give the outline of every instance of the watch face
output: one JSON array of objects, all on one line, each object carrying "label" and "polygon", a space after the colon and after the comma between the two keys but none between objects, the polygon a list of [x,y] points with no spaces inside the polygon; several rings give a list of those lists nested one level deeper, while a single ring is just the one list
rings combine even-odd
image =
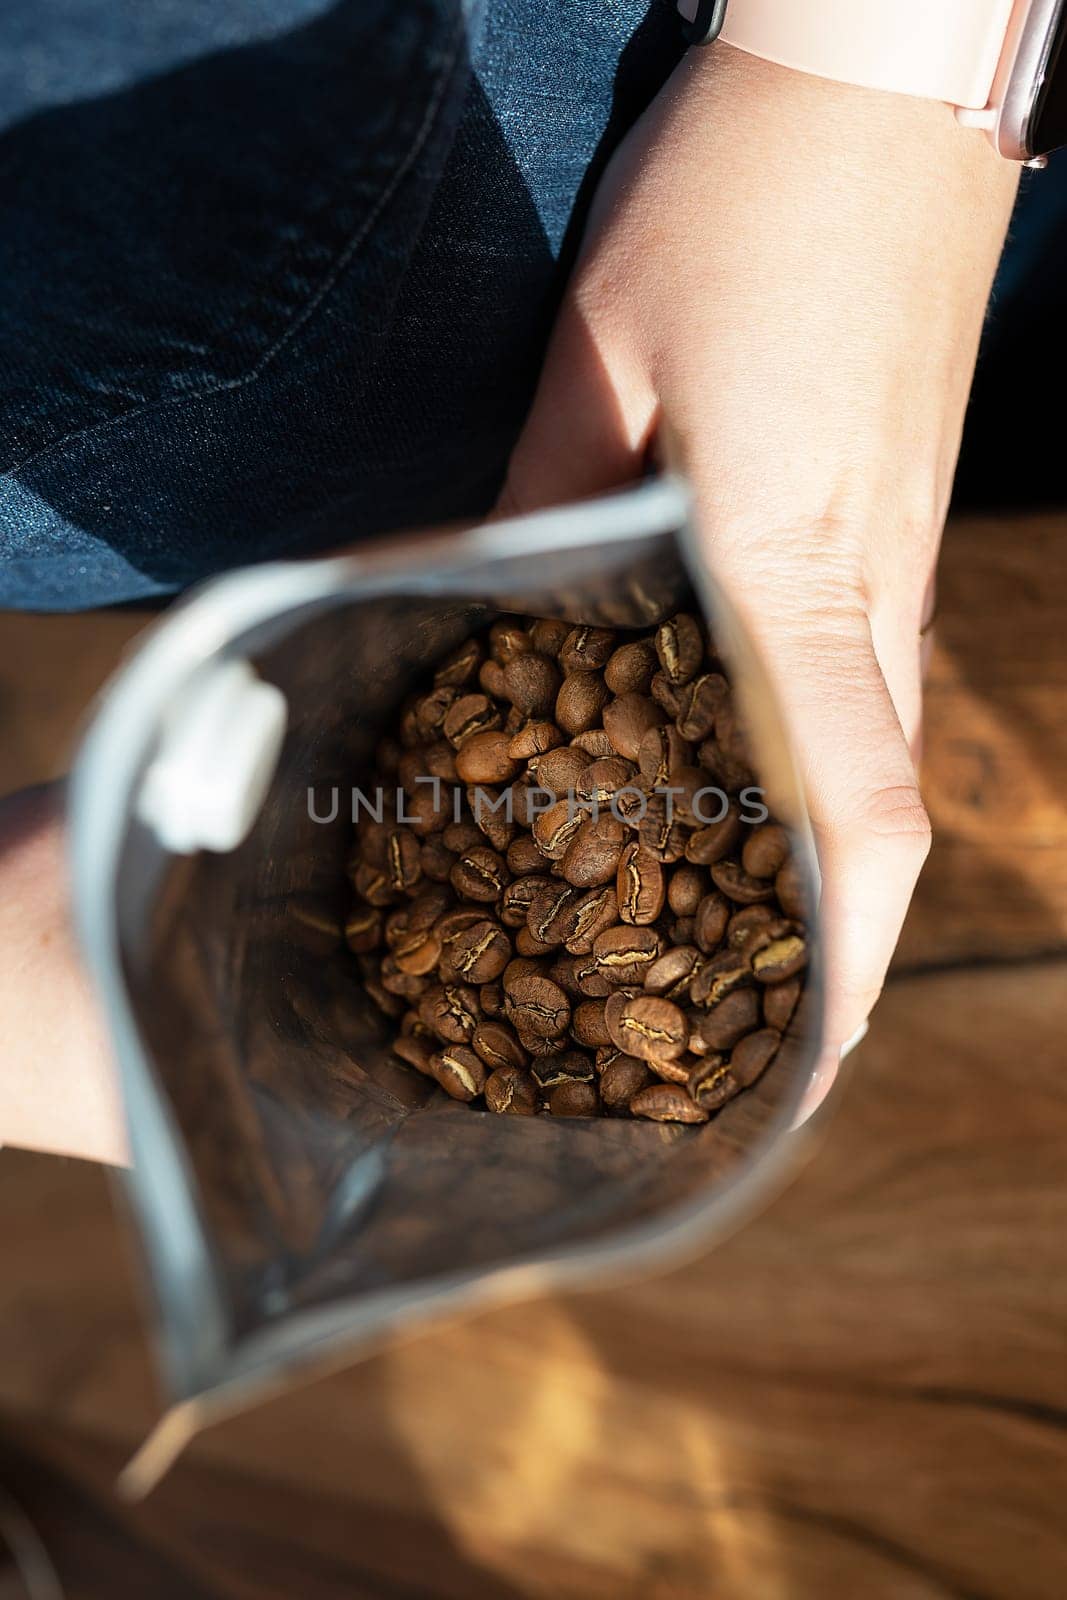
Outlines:
[{"label": "watch face", "polygon": [[1027,140],[1028,149],[1034,154],[1045,154],[1067,144],[1067,5],[1061,5],[1049,36],[1042,77],[1035,98]]}]

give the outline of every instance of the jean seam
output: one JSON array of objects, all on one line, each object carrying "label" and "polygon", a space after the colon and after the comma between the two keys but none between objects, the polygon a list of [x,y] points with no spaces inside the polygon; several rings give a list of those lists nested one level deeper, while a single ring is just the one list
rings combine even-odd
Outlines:
[{"label": "jean seam", "polygon": [[229,379],[222,379],[183,394],[161,398],[120,415],[70,431],[0,474],[0,482],[16,479],[21,473],[76,440],[103,433],[117,426],[135,422],[148,414],[237,390],[255,382],[283,349],[308,324],[336,286],[411,171],[427,141],[443,105],[447,86],[459,57],[464,34],[464,12],[461,6],[457,12],[456,24],[423,117],[408,148],[364,220],[337,257],[325,278],[300,311],[246,372]]}]

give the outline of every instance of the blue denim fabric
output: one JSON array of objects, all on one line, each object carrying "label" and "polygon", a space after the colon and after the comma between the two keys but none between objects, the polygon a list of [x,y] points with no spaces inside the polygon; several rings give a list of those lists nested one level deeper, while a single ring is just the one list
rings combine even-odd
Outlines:
[{"label": "blue denim fabric", "polygon": [[[247,560],[308,551],[402,526],[478,514],[491,504],[532,393],[548,331],[595,179],[612,148],[664,81],[682,50],[670,0],[181,0],[137,0],[7,0],[0,8],[0,605],[62,610],[171,593],[206,575]],[[996,311],[976,393],[974,429],[997,426],[998,366],[1019,322],[1036,320],[1033,265],[1067,232],[1063,186],[1051,173],[1030,187],[1046,215],[1044,244],[1019,266]],[[1059,287],[1044,284],[1059,341],[1067,335]],[[989,479],[989,457],[979,450],[967,481]]]}]

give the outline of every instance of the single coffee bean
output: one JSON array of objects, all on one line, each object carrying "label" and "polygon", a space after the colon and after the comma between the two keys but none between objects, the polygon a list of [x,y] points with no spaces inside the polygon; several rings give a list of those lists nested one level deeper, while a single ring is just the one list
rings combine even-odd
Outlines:
[{"label": "single coffee bean", "polygon": [[682,708],[684,696],[684,686],[673,684],[661,668],[652,677],[649,692],[654,701],[663,709],[668,719],[674,719]]},{"label": "single coffee bean", "polygon": [[391,904],[395,897],[394,889],[384,870],[364,860],[357,866],[353,879],[354,887],[357,893],[365,902],[377,908],[382,908]]},{"label": "single coffee bean", "polygon": [[608,812],[584,822],[570,843],[562,859],[563,875],[569,883],[578,887],[594,887],[615,878],[627,829]]},{"label": "single coffee bean", "polygon": [[510,984],[505,974],[504,983],[509,1018],[526,1031],[544,1038],[557,1037],[569,1026],[571,1011],[569,999],[562,989],[545,976],[538,973],[524,976]]},{"label": "single coffee bean", "polygon": [[592,1083],[595,1078],[594,1060],[584,1051],[571,1049],[548,1054],[537,1059],[531,1067],[532,1076],[542,1090],[547,1091],[561,1084],[574,1083]]},{"label": "single coffee bean", "polygon": [[688,1041],[688,1027],[683,1010],[671,1001],[649,994],[640,994],[630,998],[614,996],[605,1001],[605,1017],[611,1040],[623,1052],[647,1061],[653,1069],[685,1052]]},{"label": "single coffee bean", "polygon": [[807,965],[808,953],[806,941],[795,927],[762,945],[752,942],[747,948],[754,975],[759,982],[768,985],[774,985],[794,977]]},{"label": "single coffee bean", "polygon": [[802,985],[800,977],[795,977],[766,988],[763,995],[763,1017],[767,1025],[783,1034],[789,1026],[801,994]]},{"label": "single coffee bean", "polygon": [[484,1090],[486,1107],[492,1113],[502,1115],[535,1116],[540,1112],[540,1098],[535,1084],[529,1073],[513,1065],[506,1065],[493,1071],[486,1082]]},{"label": "single coffee bean", "polygon": [[725,936],[730,912],[730,904],[718,890],[712,890],[702,898],[695,914],[694,923],[694,940],[704,954],[710,954],[715,951]]},{"label": "single coffee bean", "polygon": [[523,716],[543,718],[551,715],[562,680],[560,670],[556,663],[548,658],[529,651],[514,658],[505,665],[504,673],[505,691],[507,697]]},{"label": "single coffee bean", "polygon": [[433,971],[437,966],[442,954],[440,939],[430,930],[419,936],[419,942],[412,944],[406,943],[403,951],[394,952],[393,958],[399,971],[409,976],[424,977]]},{"label": "single coffee bean", "polygon": [[448,1043],[463,1043],[470,1039],[479,1021],[480,1005],[477,990],[465,985],[440,985],[432,988],[421,998],[418,1008],[419,1019],[440,1039]]},{"label": "single coffee bean", "polygon": [[505,698],[504,673],[503,665],[494,659],[490,658],[481,665],[478,675],[478,683],[483,692],[499,700]]},{"label": "single coffee bean", "polygon": [[405,1063],[426,1076],[432,1076],[431,1059],[435,1053],[435,1044],[430,1037],[424,1034],[412,1034],[407,1036],[402,1036],[394,1041],[392,1048],[394,1054]]},{"label": "single coffee bean", "polygon": [[529,721],[514,735],[508,748],[508,753],[514,760],[523,761],[543,755],[561,745],[563,741],[563,734],[553,721],[534,719]]},{"label": "single coffee bean", "polygon": [[692,1124],[707,1122],[709,1114],[707,1110],[697,1105],[685,1088],[678,1084],[659,1082],[645,1088],[634,1095],[629,1102],[630,1113],[636,1116],[659,1122],[673,1122]]},{"label": "single coffee bean", "polygon": [[678,733],[689,742],[696,743],[707,739],[715,728],[728,700],[729,690],[726,680],[719,673],[701,674],[686,686],[676,718]]},{"label": "single coffee bean", "polygon": [[[680,736],[674,725],[657,725],[648,729],[642,737],[637,757],[639,770],[648,787],[664,789],[677,784],[680,770],[689,767],[692,757],[692,747]],[[697,773],[698,787],[703,781],[703,774]]]},{"label": "single coffee bean", "polygon": [[528,633],[517,618],[501,618],[491,626],[489,633],[489,646],[492,656],[503,666],[519,655],[531,649],[531,641]]},{"label": "single coffee bean", "polygon": [[731,948],[744,951],[761,930],[778,920],[776,912],[772,905],[765,903],[733,909],[726,928],[725,941]]},{"label": "single coffee bean", "polygon": [[671,684],[676,686],[687,683],[698,670],[704,656],[704,640],[702,630],[694,617],[682,613],[662,623],[655,633],[655,648],[661,669]]},{"label": "single coffee bean", "polygon": [[[699,763],[706,773],[710,783],[732,794],[739,794],[741,790],[755,785],[755,777],[747,762],[727,750],[717,736],[703,740],[699,746],[697,754]],[[724,708],[719,714],[719,722],[726,713]]]},{"label": "single coffee bean", "polygon": [[398,893],[409,893],[421,879],[420,841],[409,828],[397,828],[390,835],[386,850],[386,871],[391,888]]},{"label": "single coffee bean", "polygon": [[726,950],[710,958],[698,969],[690,986],[690,997],[695,1005],[715,1006],[727,995],[740,988],[750,986],[752,982],[751,968],[747,958],[742,952]]},{"label": "single coffee bean", "polygon": [[572,1015],[571,1034],[577,1043],[587,1048],[596,1048],[612,1043],[607,1027],[604,1014],[606,1000],[585,999],[575,1007]]},{"label": "single coffee bean", "polygon": [[643,817],[638,825],[638,837],[645,849],[659,861],[668,865],[683,859],[690,833],[680,820],[677,811],[665,795],[653,795],[649,800]]},{"label": "single coffee bean", "polygon": [[599,1088],[602,1104],[610,1112],[620,1112],[626,1110],[634,1096],[653,1083],[655,1079],[647,1065],[635,1057],[624,1055],[620,1053],[599,1074]]},{"label": "single coffee bean", "polygon": [[664,713],[649,696],[632,693],[616,698],[603,707],[603,727],[615,752],[629,760],[637,762],[642,740],[649,729],[663,723]]},{"label": "single coffee bean", "polygon": [[464,641],[445,657],[434,672],[434,684],[461,687],[475,679],[483,658],[482,647],[478,640],[472,638]]},{"label": "single coffee bean", "polygon": [[773,880],[789,858],[790,848],[788,834],[780,824],[769,822],[755,828],[745,842],[742,852],[742,867],[753,877]]},{"label": "single coffee bean", "polygon": [[703,957],[699,949],[692,945],[674,947],[665,951],[648,969],[644,985],[646,992],[680,1003],[688,1000],[690,986],[695,974],[703,963]]},{"label": "single coffee bean", "polygon": [[458,855],[465,853],[469,849],[483,845],[484,839],[480,830],[471,820],[468,819],[448,825],[441,836],[448,849]]},{"label": "single coffee bean", "polygon": [[[362,977],[362,986],[366,994],[383,1014],[391,1019],[399,1019],[404,1009],[404,1001],[402,997],[389,991],[383,984],[380,977],[380,967],[364,970]],[[421,1004],[425,996],[419,998]],[[373,958],[363,957],[365,961]]]},{"label": "single coffee bean", "polygon": [[557,947],[538,938],[527,925],[517,929],[514,939],[516,953],[520,956],[534,959],[553,956]]},{"label": "single coffee bean", "polygon": [[[481,922],[485,919],[485,906],[459,905],[450,908],[442,912],[432,925],[433,930],[444,947],[448,948],[458,936]],[[405,935],[409,925],[410,919],[404,916],[403,925]],[[403,916],[403,912],[394,915]],[[395,920],[391,916],[390,923]]]},{"label": "single coffee bean", "polygon": [[535,938],[545,946],[550,947],[563,944],[573,927],[573,908],[578,896],[578,890],[567,884],[554,881],[532,900],[527,917],[527,926]]},{"label": "single coffee bean", "polygon": [[544,855],[555,861],[562,861],[571,842],[587,819],[587,813],[567,799],[560,799],[535,819],[532,830],[534,838]]},{"label": "single coffee bean", "polygon": [[405,798],[405,815],[408,820],[406,824],[419,840],[442,830],[450,823],[453,813],[453,793],[451,788],[442,784],[437,785],[429,784],[416,787],[413,794]]},{"label": "single coffee bean", "polygon": [[560,665],[568,675],[585,670],[595,670],[604,667],[614,651],[618,636],[608,630],[579,625],[570,632],[561,647],[559,654]]},{"label": "single coffee bean", "polygon": [[669,928],[670,939],[677,944],[691,944],[695,942],[695,917],[687,917],[677,919]]},{"label": "single coffee bean", "polygon": [[647,693],[657,666],[657,659],[654,647],[647,639],[631,640],[615,650],[605,665],[604,674],[606,684],[614,695],[623,695],[629,693]]},{"label": "single coffee bean", "polygon": [[502,982],[506,991],[522,977],[540,975],[543,970],[536,960],[518,956],[510,962],[502,975]]},{"label": "single coffee bean", "polygon": [[711,1113],[717,1111],[740,1091],[741,1086],[724,1057],[718,1053],[706,1056],[691,1072],[687,1084],[688,1091],[695,1103]]},{"label": "single coffee bean", "polygon": [[450,875],[451,884],[457,894],[466,899],[481,902],[493,902],[499,898],[510,880],[505,860],[498,852],[484,844],[469,849],[456,862]]},{"label": "single coffee bean", "polygon": [[578,897],[572,904],[569,930],[564,941],[566,949],[572,956],[583,957],[591,954],[596,937],[618,923],[618,904],[614,885],[604,885],[591,888],[583,893],[579,891]]},{"label": "single coffee bean", "polygon": [[[419,974],[406,972],[398,963],[395,956],[390,953],[382,958],[379,974],[379,979],[383,987],[389,992],[402,997],[410,1002],[416,1002],[431,986],[430,978],[425,973]],[[428,970],[432,971],[433,963]]]},{"label": "single coffee bean", "polygon": [[634,764],[616,756],[592,760],[581,774],[576,786],[576,793],[581,800],[602,810],[611,808],[611,802],[620,789],[633,782],[636,771]]},{"label": "single coffee bean", "polygon": [[[515,878],[504,890],[500,903],[500,919],[505,926],[516,929],[527,924],[530,908],[537,896],[543,892],[553,890],[555,880],[544,874],[527,873]],[[538,860],[543,867],[546,861],[538,850]],[[509,866],[511,853],[509,849]]]},{"label": "single coffee bean", "polygon": [[555,952],[555,958],[547,972],[548,976],[564,990],[572,1000],[581,998],[581,994],[575,971],[578,958],[566,952]]},{"label": "single coffee bean", "polygon": [[686,859],[694,864],[709,866],[727,856],[737,843],[742,830],[740,815],[735,803],[731,803],[729,810],[721,820],[699,829],[690,835],[686,848]]},{"label": "single coffee bean", "polygon": [[528,630],[532,649],[539,653],[552,658],[558,658],[562,648],[571,631],[571,625],[563,620],[549,619],[538,619],[533,621]]},{"label": "single coffee bean", "polygon": [[774,894],[774,886],[747,873],[740,864],[731,860],[723,860],[713,864],[710,869],[713,882],[729,899],[741,904],[753,904],[771,899]]},{"label": "single coffee bean", "polygon": [[654,923],[662,911],[665,895],[665,886],[663,870],[659,860],[640,840],[631,840],[622,850],[618,863],[616,889],[620,917],[626,923],[637,926],[646,926]]},{"label": "single coffee bean", "polygon": [[573,736],[592,729],[599,723],[610,695],[602,675],[597,671],[575,670],[565,679],[555,702],[554,721],[567,734]]},{"label": "single coffee bean", "polygon": [[[597,970],[615,988],[629,984],[642,984],[647,972],[661,952],[661,940],[652,927],[619,925],[602,933],[594,940],[593,949]],[[583,993],[590,994],[589,990],[583,987]]]},{"label": "single coffee bean", "polygon": [[513,1029],[505,1022],[498,1020],[483,1020],[478,1024],[471,1038],[471,1046],[491,1071],[504,1067],[523,1068],[527,1065],[527,1057]]},{"label": "single coffee bean", "polygon": [[588,761],[606,758],[614,755],[614,746],[603,728],[599,727],[580,732],[573,737],[572,746],[584,752]]},{"label": "single coffee bean", "polygon": [[441,835],[436,835],[427,839],[421,846],[419,859],[423,877],[441,885],[448,881],[452,866],[456,858],[454,853],[448,849]]},{"label": "single coffee bean", "polygon": [[673,868],[668,880],[667,891],[667,902],[672,912],[680,918],[694,916],[707,890],[706,876],[698,867],[683,861]]},{"label": "single coffee bean", "polygon": [[594,955],[591,951],[588,955],[576,957],[573,975],[580,994],[588,998],[605,998],[615,991],[617,984],[598,964]]},{"label": "single coffee bean", "polygon": [[559,1085],[549,1092],[547,1100],[547,1109],[553,1117],[590,1117],[598,1115],[600,1110],[600,1098],[598,1090],[594,1083],[573,1082]]},{"label": "single coffee bean", "polygon": [[457,691],[454,687],[439,686],[415,702],[415,720],[418,737],[422,740],[428,740],[440,733],[447,712],[457,696]]},{"label": "single coffee bean", "polygon": [[431,1073],[440,1086],[453,1099],[470,1102],[483,1092],[487,1077],[485,1065],[470,1046],[460,1044],[448,1046],[431,1058]]},{"label": "single coffee bean", "polygon": [[705,1054],[709,1051],[720,1051],[732,1049],[742,1037],[758,1028],[760,1020],[759,994],[753,989],[745,988],[729,993],[703,1016],[695,1030],[700,1047],[695,1053]]},{"label": "single coffee bean", "polygon": [[775,879],[774,888],[777,899],[782,910],[787,916],[799,921],[806,921],[808,913],[808,901],[807,886],[799,865],[795,858],[791,858],[779,871]]},{"label": "single coffee bean", "polygon": [[535,1071],[538,1063],[552,1057],[559,1057],[567,1051],[571,1043],[566,1034],[548,1037],[516,1028],[521,1045],[531,1059],[531,1070]]},{"label": "single coffee bean", "polygon": [[452,968],[459,978],[471,984],[480,985],[498,978],[511,959],[511,944],[504,930],[494,921],[485,918],[460,934],[453,940],[450,951]]},{"label": "single coffee bean", "polygon": [[364,903],[357,903],[347,917],[345,925],[345,940],[350,950],[357,954],[367,953],[375,949],[381,942],[383,921],[381,910]]},{"label": "single coffee bean", "polygon": [[499,708],[483,693],[463,694],[451,704],[443,720],[443,731],[453,749],[458,750],[471,736],[499,730],[503,720]]},{"label": "single coffee bean", "polygon": [[456,764],[457,775],[464,784],[494,784],[509,782],[518,772],[522,764],[512,759],[508,752],[512,738],[504,731],[475,733],[467,739],[458,750]]},{"label": "single coffee bean", "polygon": [[[545,857],[531,836],[527,834],[520,834],[509,844],[506,854],[506,861],[509,871],[517,877],[524,875],[541,874],[547,861]],[[511,884],[509,890],[516,885]]]},{"label": "single coffee bean", "polygon": [[773,1028],[764,1028],[742,1038],[734,1047],[730,1056],[730,1069],[740,1086],[748,1087],[756,1081],[771,1063],[781,1044],[781,1034]]},{"label": "single coffee bean", "polygon": [[589,758],[584,751],[569,746],[556,749],[530,761],[530,769],[537,785],[557,798],[564,798],[576,792],[581,777],[589,765]]},{"label": "single coffee bean", "polygon": [[491,983],[481,986],[480,995],[482,1011],[485,1017],[493,1021],[502,1021],[506,1016],[503,986],[499,983]]},{"label": "single coffee bean", "polygon": [[516,834],[518,826],[511,814],[511,789],[497,790],[490,787],[475,786],[467,791],[467,796],[477,828],[493,849],[503,854]]},{"label": "single coffee bean", "polygon": [[421,752],[416,752],[420,757],[421,772],[415,775],[421,777],[437,777],[445,784],[454,785],[456,780],[455,761],[455,750],[447,739],[437,740],[422,748]]}]

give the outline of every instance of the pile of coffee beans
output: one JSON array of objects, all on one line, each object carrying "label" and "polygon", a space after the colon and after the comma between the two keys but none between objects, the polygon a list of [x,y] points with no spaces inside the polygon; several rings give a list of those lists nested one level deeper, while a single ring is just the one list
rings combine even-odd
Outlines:
[{"label": "pile of coffee beans", "polygon": [[773,1060],[798,1001],[807,957],[802,889],[784,829],[769,817],[751,767],[726,675],[697,618],[679,613],[643,636],[547,619],[504,618],[455,649],[399,714],[396,735],[380,742],[373,787],[355,791],[359,819],[349,871],[356,897],[345,930],[367,993],[397,1026],[395,1054],[454,1098],[502,1115],[630,1115],[660,1122],[701,1123],[758,1078]]}]

